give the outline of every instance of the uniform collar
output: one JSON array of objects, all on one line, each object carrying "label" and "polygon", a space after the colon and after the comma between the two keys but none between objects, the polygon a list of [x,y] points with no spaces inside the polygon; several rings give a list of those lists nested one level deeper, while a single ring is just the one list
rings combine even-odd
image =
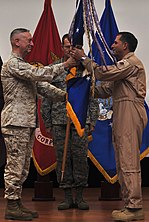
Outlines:
[{"label": "uniform collar", "polygon": [[123,59],[127,59],[134,55],[134,52],[130,52],[124,56]]},{"label": "uniform collar", "polygon": [[11,53],[11,58],[16,58],[24,61],[25,60],[16,54],[17,53],[11,52]]}]

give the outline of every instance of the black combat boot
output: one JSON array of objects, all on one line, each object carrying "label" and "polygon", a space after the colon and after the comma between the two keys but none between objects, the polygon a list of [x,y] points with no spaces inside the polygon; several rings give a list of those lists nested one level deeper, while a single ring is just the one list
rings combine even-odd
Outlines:
[{"label": "black combat boot", "polygon": [[7,205],[5,213],[5,219],[10,220],[18,220],[27,221],[31,221],[33,218],[31,214],[30,213],[26,213],[22,211],[21,210],[18,205],[18,204],[17,200],[7,200]]},{"label": "black combat boot", "polygon": [[73,208],[73,204],[74,206],[73,202],[73,198],[71,188],[66,188],[65,190],[64,188],[64,193],[65,197],[64,201],[59,204],[58,206],[58,210],[64,210],[68,209]]},{"label": "black combat boot", "polygon": [[86,203],[83,199],[83,187],[77,187],[76,190],[76,194],[75,205],[78,209],[83,210],[88,210],[89,208],[89,204],[88,206],[87,201]]},{"label": "black combat boot", "polygon": [[33,211],[27,208],[22,204],[21,199],[18,199],[17,202],[18,205],[21,210],[22,211],[26,213],[27,213],[31,214],[33,218],[38,218],[39,216],[37,212],[35,211]]}]

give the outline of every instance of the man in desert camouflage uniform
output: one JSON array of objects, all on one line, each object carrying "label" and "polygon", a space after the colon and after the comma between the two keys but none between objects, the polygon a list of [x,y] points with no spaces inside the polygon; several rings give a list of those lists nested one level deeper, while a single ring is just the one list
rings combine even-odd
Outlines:
[{"label": "man in desert camouflage uniform", "polygon": [[[4,100],[3,91],[1,80],[1,75],[0,78],[0,167],[5,164],[6,160],[6,149],[3,136],[2,137],[1,126],[1,112],[3,108],[4,104]],[[0,73],[1,71],[2,65],[3,63],[1,57],[0,58]]]},{"label": "man in desert camouflage uniform", "polygon": [[[95,124],[98,117],[98,104],[97,99],[93,101],[89,105],[90,107],[88,111],[88,116],[86,125],[85,130],[85,135],[80,138],[72,122],[71,124],[66,161],[65,170],[64,174],[63,181],[61,181],[61,174],[62,164],[64,145],[66,133],[67,118],[66,111],[66,102],[52,102],[48,99],[44,97],[41,110],[45,124],[47,129],[52,129],[54,144],[56,150],[57,162],[56,174],[57,172],[57,180],[59,184],[60,188],[64,189],[65,198],[63,202],[58,205],[58,210],[65,210],[74,207],[76,207],[82,210],[88,210],[89,206],[83,199],[82,192],[83,194],[83,188],[87,186],[88,180],[88,165],[87,161],[88,139],[88,135],[91,129]],[[62,39],[62,46],[64,53],[64,58],[58,62],[67,61],[70,56],[70,49],[71,47],[68,34],[65,34]],[[68,74],[69,73],[65,71],[62,75],[57,76],[52,82],[52,84],[61,89],[66,91],[66,79]],[[80,63],[80,65],[76,67],[76,76],[81,77],[83,72],[83,68]],[[72,190],[73,186],[76,190],[75,203],[73,200]]]},{"label": "man in desert camouflage uniform", "polygon": [[[41,93],[48,96],[53,96],[56,100],[58,94],[58,99],[65,100],[65,92],[64,92],[49,84],[53,78],[63,73],[65,68],[69,68],[74,61],[70,59],[69,61],[63,63],[50,66],[40,67],[35,67],[24,61],[24,57],[32,50],[33,44],[32,37],[28,29],[19,28],[12,31],[10,37],[12,48],[12,53],[10,58],[2,67],[1,77],[3,88],[5,104],[2,113],[2,132],[4,136],[7,150],[7,161],[4,174],[5,186],[5,197],[7,200],[7,205],[5,215],[5,219],[22,220],[31,220],[38,216],[37,212],[31,211],[23,206],[21,200],[22,186],[28,175],[30,163],[31,151],[31,146],[30,142],[31,138],[34,134],[34,130],[36,127],[36,105],[37,89]],[[43,83],[39,83],[39,81],[44,81]]]}]

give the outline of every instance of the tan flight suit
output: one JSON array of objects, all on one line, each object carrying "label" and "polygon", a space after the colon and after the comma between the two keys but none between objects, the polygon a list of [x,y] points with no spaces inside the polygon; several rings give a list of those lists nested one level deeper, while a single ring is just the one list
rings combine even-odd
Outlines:
[{"label": "tan flight suit", "polygon": [[[140,161],[140,150],[142,139],[142,134],[145,127],[147,123],[147,116],[146,111],[144,105],[144,101],[146,93],[146,77],[144,68],[140,60],[132,53],[128,53],[123,59],[117,63],[117,68],[115,65],[111,66],[108,66],[108,72],[105,67],[100,67],[94,63],[95,75],[96,79],[101,80],[101,84],[96,88],[95,93],[97,97],[106,98],[112,95],[113,101],[113,141],[115,152],[115,156],[119,181],[121,187],[122,195],[126,208],[142,208],[141,176]],[[90,59],[87,58],[83,63],[88,70],[91,71],[91,64]]]},{"label": "tan flight suit", "polygon": [[[5,198],[14,200],[21,198],[22,186],[28,175],[30,163],[31,151],[32,147],[31,140],[34,134],[34,130],[36,126],[36,109],[37,89],[45,96],[54,96],[56,100],[56,95],[63,100],[66,93],[47,83],[52,81],[53,77],[57,76],[64,72],[64,68],[63,64],[57,64],[53,66],[46,66],[41,68],[33,66],[26,62],[21,58],[16,56],[13,52],[10,58],[3,66],[1,74],[1,78],[3,89],[5,103],[4,107],[2,111],[2,132],[4,136],[7,150],[7,163],[5,169],[4,177],[5,183]],[[39,84],[38,81],[48,81]]]}]

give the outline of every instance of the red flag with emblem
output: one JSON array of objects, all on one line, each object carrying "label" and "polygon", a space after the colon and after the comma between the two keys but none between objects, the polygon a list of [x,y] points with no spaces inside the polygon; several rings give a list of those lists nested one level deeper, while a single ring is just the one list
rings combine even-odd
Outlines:
[{"label": "red flag with emblem", "polygon": [[[51,0],[45,0],[43,13],[42,14],[35,31],[33,37],[34,46],[31,52],[26,58],[27,61],[31,63],[36,64],[37,66],[41,63],[43,65],[47,65],[55,61],[63,56],[63,53],[61,47],[61,42],[56,24],[53,12],[51,5]],[[55,151],[53,145],[52,136],[46,132],[46,129],[43,122],[42,117],[40,112],[41,100],[38,100],[38,113],[39,125],[40,127],[36,129],[35,134],[35,140],[33,148],[33,159],[35,166],[37,170],[40,175],[45,175],[54,169],[56,165],[56,158]]]},{"label": "red flag with emblem", "polygon": [[26,58],[28,62],[38,62],[44,64],[42,65],[47,65],[60,58],[64,55],[63,54],[61,47],[61,42],[58,31],[53,12],[51,5],[51,0],[45,0],[43,13],[42,14],[40,19],[38,23],[35,31],[33,37],[34,46],[31,52]]}]

